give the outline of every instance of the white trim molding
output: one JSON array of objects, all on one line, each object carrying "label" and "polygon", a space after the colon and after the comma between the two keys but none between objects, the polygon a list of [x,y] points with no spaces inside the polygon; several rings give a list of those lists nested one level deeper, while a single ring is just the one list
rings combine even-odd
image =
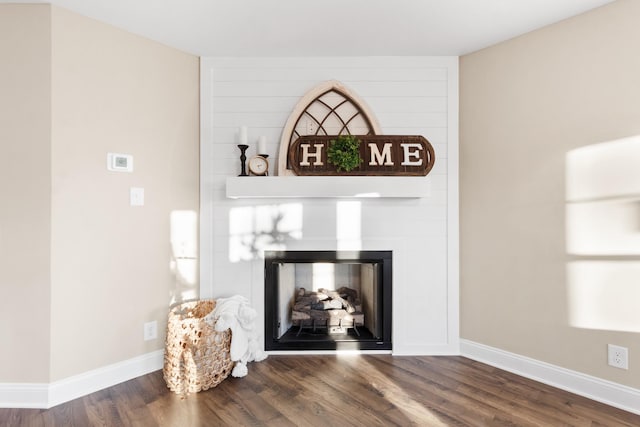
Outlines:
[{"label": "white trim molding", "polygon": [[640,414],[640,390],[615,383],[516,354],[467,340],[461,339],[460,344],[462,356],[490,365],[551,386],[577,394],[635,414]]},{"label": "white trim molding", "polygon": [[273,177],[262,177],[258,179],[248,179],[244,177],[226,177],[226,196],[233,199],[248,198],[351,198],[414,198],[429,197],[431,192],[431,182],[429,177],[414,177],[362,176],[277,176]]},{"label": "white trim molding", "polygon": [[36,409],[47,408],[49,387],[48,383],[0,383],[0,408],[32,408]]},{"label": "white trim molding", "polygon": [[143,375],[162,369],[164,358],[164,350],[157,351],[149,353],[68,378],[50,383],[0,383],[0,408],[33,408],[46,409],[118,384]]},{"label": "white trim molding", "polygon": [[164,350],[157,350],[157,351],[149,353],[78,375],[54,382],[49,384],[49,398],[48,407],[52,407],[60,404],[118,384],[163,368],[163,364]]}]

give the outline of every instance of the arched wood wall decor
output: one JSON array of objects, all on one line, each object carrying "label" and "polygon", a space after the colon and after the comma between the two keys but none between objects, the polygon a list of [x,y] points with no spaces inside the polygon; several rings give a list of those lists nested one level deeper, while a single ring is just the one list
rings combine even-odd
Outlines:
[{"label": "arched wood wall decor", "polygon": [[[380,127],[372,112],[356,94],[337,81],[327,81],[313,88],[300,100],[289,117],[282,134],[279,150],[278,165],[278,175],[284,176],[289,175],[355,175],[366,176],[370,175],[399,176],[425,176],[432,170],[435,160],[435,154],[433,148],[427,139],[422,136],[381,135]],[[339,153],[338,158],[346,159],[349,164],[358,166],[342,169],[336,165],[329,154],[335,155],[336,149]],[[337,142],[340,135],[358,135],[356,146]],[[343,151],[350,145],[350,152]]]},{"label": "arched wood wall decor", "polygon": [[305,94],[297,104],[288,119],[283,130],[279,148],[278,167],[278,176],[295,175],[288,163],[288,154],[290,146],[301,136],[333,136],[345,134],[352,135],[376,135],[381,134],[381,129],[375,117],[369,107],[353,92],[338,81],[333,80],[321,83]]}]

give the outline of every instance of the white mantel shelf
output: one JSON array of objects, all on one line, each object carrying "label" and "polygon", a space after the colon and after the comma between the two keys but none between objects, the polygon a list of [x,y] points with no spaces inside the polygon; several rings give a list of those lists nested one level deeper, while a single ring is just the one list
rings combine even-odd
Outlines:
[{"label": "white mantel shelf", "polygon": [[421,198],[430,196],[430,181],[429,177],[355,176],[272,176],[266,177],[248,176],[246,177],[229,177],[226,181],[226,196],[233,199],[250,198]]}]

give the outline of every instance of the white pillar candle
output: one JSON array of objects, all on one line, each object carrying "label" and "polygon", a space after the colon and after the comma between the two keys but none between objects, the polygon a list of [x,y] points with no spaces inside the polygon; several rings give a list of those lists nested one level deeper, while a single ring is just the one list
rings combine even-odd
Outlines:
[{"label": "white pillar candle", "polygon": [[248,138],[247,133],[247,127],[245,126],[241,126],[239,132],[239,143],[245,145],[247,145]]},{"label": "white pillar candle", "polygon": [[266,136],[260,136],[258,140],[258,154],[267,154],[267,145]]}]

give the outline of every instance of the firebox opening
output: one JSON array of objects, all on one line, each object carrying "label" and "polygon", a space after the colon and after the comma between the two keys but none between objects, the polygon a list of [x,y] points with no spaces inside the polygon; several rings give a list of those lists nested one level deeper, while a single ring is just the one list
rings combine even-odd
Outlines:
[{"label": "firebox opening", "polygon": [[391,309],[392,251],[266,251],[265,256],[265,350],[391,350]]}]

